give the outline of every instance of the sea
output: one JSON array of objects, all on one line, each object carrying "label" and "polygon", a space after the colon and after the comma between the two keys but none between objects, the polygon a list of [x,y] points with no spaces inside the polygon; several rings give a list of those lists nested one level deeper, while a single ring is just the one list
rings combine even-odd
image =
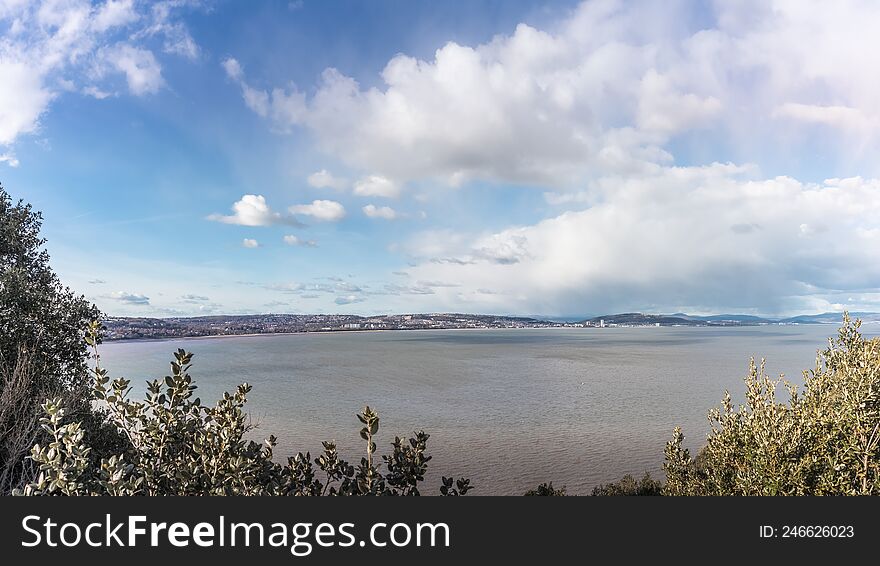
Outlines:
[{"label": "sea", "polygon": [[[421,429],[429,433],[428,451],[432,457],[422,494],[437,494],[441,476],[469,477],[476,495],[517,495],[548,481],[572,494],[589,494],[594,486],[616,480],[626,474],[660,476],[664,446],[679,425],[692,452],[704,445],[709,426],[707,410],[719,404],[726,390],[741,403],[750,358],[765,359],[767,373],[802,385],[803,371],[815,367],[816,353],[838,329],[832,324],[745,327],[656,327],[362,331],[108,342],[99,347],[103,365],[112,376],[132,379],[135,396],[143,396],[145,381],[168,375],[173,352],[180,347],[194,354],[191,372],[203,403],[212,402],[244,381],[253,385],[246,408],[255,428],[250,436],[259,441],[273,433],[279,440],[275,456],[282,462],[298,452],[321,453],[323,440],[336,440],[344,458],[359,463],[365,448],[356,414],[367,404],[379,412],[378,454],[389,453],[393,439]],[[880,323],[863,325],[864,335],[880,335]]]}]

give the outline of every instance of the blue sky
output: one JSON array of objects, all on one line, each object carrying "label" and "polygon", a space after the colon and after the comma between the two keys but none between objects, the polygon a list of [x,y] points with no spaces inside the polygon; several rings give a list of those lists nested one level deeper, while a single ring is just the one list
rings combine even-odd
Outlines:
[{"label": "blue sky", "polygon": [[0,180],[8,191],[42,209],[53,266],[65,282],[110,314],[156,316],[267,312],[358,313],[449,311],[568,316],[624,311],[783,314],[840,310],[880,310],[880,183],[877,179],[880,90],[873,53],[880,9],[873,3],[743,2],[381,2],[83,1],[0,2]]}]

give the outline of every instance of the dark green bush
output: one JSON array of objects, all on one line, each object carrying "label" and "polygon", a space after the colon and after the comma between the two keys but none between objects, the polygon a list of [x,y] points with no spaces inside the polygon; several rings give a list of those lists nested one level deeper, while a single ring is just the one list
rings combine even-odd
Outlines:
[{"label": "dark green bush", "polygon": [[662,495],[662,491],[663,483],[652,478],[649,473],[646,473],[639,481],[630,475],[626,475],[616,482],[596,486],[592,491],[591,496],[657,496]]},{"label": "dark green bush", "polygon": [[523,494],[525,496],[566,496],[566,489],[564,485],[562,488],[554,488],[552,482],[540,484],[537,488],[528,491]]},{"label": "dark green bush", "polygon": [[86,344],[83,330],[89,321],[99,316],[97,309],[82,296],[78,296],[62,284],[50,267],[44,239],[40,237],[42,216],[22,201],[14,202],[6,191],[0,186],[0,494],[8,494],[13,488],[20,487],[34,478],[35,466],[26,457],[35,441],[43,441],[39,420],[42,413],[39,403],[48,398],[61,397],[69,411],[89,426],[99,422],[90,415],[91,408],[88,401],[91,380],[87,370]]}]

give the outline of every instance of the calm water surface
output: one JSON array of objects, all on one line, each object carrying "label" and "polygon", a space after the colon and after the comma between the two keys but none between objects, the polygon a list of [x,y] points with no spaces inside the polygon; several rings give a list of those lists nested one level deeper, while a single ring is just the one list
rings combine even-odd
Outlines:
[{"label": "calm water surface", "polygon": [[[192,373],[203,401],[213,400],[245,380],[253,385],[247,409],[258,426],[257,440],[274,433],[279,439],[278,456],[321,449],[321,440],[335,439],[346,458],[357,463],[363,451],[356,414],[365,403],[379,410],[381,418],[379,452],[383,454],[393,438],[421,428],[430,433],[429,450],[434,457],[424,492],[436,493],[440,475],[469,476],[480,494],[519,494],[545,480],[567,486],[570,493],[586,494],[597,484],[615,480],[624,474],[658,473],[665,443],[676,425],[682,426],[692,451],[702,445],[708,428],[706,410],[719,403],[726,388],[740,401],[750,356],[767,358],[767,370],[801,384],[801,371],[814,365],[816,351],[837,328],[832,325],[725,328],[640,328],[465,330],[323,333],[162,341],[112,342],[102,346],[103,363],[113,377],[124,376],[137,383],[167,374],[172,352],[179,347],[195,353]],[[880,335],[880,325],[865,325],[864,334]]]}]

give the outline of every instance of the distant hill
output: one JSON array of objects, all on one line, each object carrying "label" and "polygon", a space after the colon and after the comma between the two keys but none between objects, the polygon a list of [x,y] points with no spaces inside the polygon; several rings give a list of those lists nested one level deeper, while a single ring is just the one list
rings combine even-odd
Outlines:
[{"label": "distant hill", "polygon": [[752,315],[736,314],[722,314],[707,316],[688,315],[683,313],[677,313],[670,316],[693,320],[717,322],[733,322],[753,324],[766,324],[776,322],[775,320]]},{"label": "distant hill", "polygon": [[[779,320],[779,322],[787,324],[837,324],[841,322],[843,317],[842,313],[833,313],[829,312],[815,315],[800,315]],[[880,313],[866,312],[850,312],[850,317],[854,319],[860,319],[864,322],[880,322]]]},{"label": "distant hill", "polygon": [[[591,326],[599,326],[603,320],[605,325],[637,326],[650,326],[659,324],[663,326],[750,326],[770,324],[839,324],[842,320],[844,314],[837,312],[809,315],[801,315],[779,319],[740,314],[725,314],[702,316],[677,313],[669,315],[659,314],[631,313],[610,314],[586,319],[581,323]],[[852,312],[850,316],[869,323],[880,322],[880,313],[866,312]]]},{"label": "distant hill", "polygon": [[[303,314],[216,315],[193,317],[150,318],[140,317],[109,317],[102,320],[106,329],[105,340],[158,339],[256,334],[369,330],[512,328],[541,328],[583,326],[700,326],[707,327],[752,326],[771,324],[840,324],[842,313],[827,313],[812,315],[801,315],[779,320],[750,315],[730,314],[699,316],[680,313],[669,315],[630,312],[593,317],[583,320],[549,320],[545,318],[461,313],[430,313],[394,314],[367,316],[349,315]],[[856,312],[851,315],[866,322],[880,322],[880,313]]]}]

